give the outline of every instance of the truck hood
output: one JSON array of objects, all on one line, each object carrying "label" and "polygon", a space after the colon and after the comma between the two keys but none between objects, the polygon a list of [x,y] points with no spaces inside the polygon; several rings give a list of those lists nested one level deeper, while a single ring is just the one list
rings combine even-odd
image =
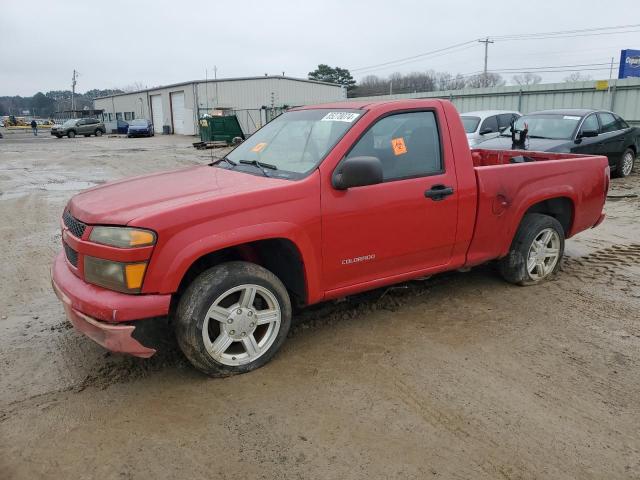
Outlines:
[{"label": "truck hood", "polygon": [[73,216],[88,224],[125,225],[137,218],[168,210],[184,204],[212,198],[229,198],[242,193],[269,189],[290,181],[281,179],[270,178],[208,166],[197,166],[184,169],[153,174],[112,182],[86,190],[74,196],[69,203],[69,210]]},{"label": "truck hood", "polygon": [[[519,147],[515,149],[520,150],[543,151],[565,152],[569,152],[574,143],[572,141],[564,139],[557,140],[553,139],[546,139],[528,138],[525,143],[525,147]],[[504,137],[502,136],[481,142],[479,148],[491,150],[513,150],[511,137]]]}]

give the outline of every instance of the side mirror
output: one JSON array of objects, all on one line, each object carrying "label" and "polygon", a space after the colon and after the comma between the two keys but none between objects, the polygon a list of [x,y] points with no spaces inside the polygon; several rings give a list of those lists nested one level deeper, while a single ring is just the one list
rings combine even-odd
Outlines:
[{"label": "side mirror", "polygon": [[493,130],[490,128],[485,128],[481,130],[480,129],[479,135],[485,135],[489,133],[493,133]]},{"label": "side mirror", "polygon": [[332,183],[333,187],[339,190],[345,190],[349,188],[377,184],[383,182],[383,171],[381,161],[376,157],[364,156],[347,158],[342,163],[335,171],[332,178]]},{"label": "side mirror", "polygon": [[583,130],[578,136],[578,138],[583,138],[596,137],[600,134],[599,133],[597,130]]}]

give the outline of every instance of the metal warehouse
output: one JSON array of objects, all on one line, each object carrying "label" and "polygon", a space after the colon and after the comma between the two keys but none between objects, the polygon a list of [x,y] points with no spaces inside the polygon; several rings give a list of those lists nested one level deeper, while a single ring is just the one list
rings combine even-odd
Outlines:
[{"label": "metal warehouse", "polygon": [[138,118],[146,118],[153,121],[155,133],[167,132],[186,135],[194,135],[198,133],[197,125],[200,117],[215,110],[235,113],[245,133],[251,133],[278,114],[285,108],[309,104],[339,101],[346,99],[346,92],[343,86],[329,83],[283,76],[254,77],[192,81],[147,89],[135,92],[97,98],[94,102],[94,108],[104,110],[104,121],[109,131],[117,129],[117,120],[128,121]]}]

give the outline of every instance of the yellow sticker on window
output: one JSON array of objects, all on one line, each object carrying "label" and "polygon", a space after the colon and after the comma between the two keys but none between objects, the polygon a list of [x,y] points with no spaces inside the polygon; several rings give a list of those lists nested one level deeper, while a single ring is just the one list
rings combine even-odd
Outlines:
[{"label": "yellow sticker on window", "polygon": [[257,144],[250,150],[253,152],[259,153],[260,152],[267,146],[267,144],[266,142],[262,142]]},{"label": "yellow sticker on window", "polygon": [[395,138],[391,140],[393,152],[396,156],[402,155],[407,153],[407,149],[403,137],[398,137],[400,138]]}]

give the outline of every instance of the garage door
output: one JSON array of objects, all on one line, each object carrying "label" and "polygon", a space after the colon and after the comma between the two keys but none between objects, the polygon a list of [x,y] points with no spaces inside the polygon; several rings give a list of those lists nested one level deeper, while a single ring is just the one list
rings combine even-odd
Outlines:
[{"label": "garage door", "polygon": [[171,100],[172,115],[173,127],[174,133],[179,134],[185,134],[184,121],[185,116],[184,101],[184,92],[174,92],[170,94]]},{"label": "garage door", "polygon": [[163,122],[163,118],[162,99],[161,95],[152,95],[151,98],[152,116],[152,120],[154,127],[155,133],[162,134],[164,120]]}]

